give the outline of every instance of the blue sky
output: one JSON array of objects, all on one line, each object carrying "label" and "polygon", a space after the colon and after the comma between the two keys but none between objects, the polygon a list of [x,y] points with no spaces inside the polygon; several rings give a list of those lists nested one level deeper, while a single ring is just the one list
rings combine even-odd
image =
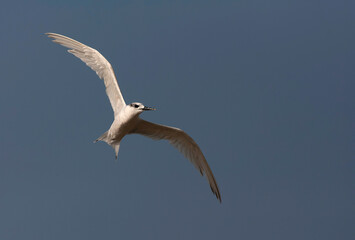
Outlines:
[{"label": "blue sky", "polygon": [[[0,89],[0,239],[280,239],[350,239],[355,235],[354,226],[355,169],[354,158],[354,44],[355,40],[353,4],[349,1],[255,1],[87,1],[4,1],[0,10],[1,75]],[[194,138],[203,151],[220,187],[222,204],[211,193],[207,183],[187,160],[166,142],[150,140],[141,136],[129,136],[122,142],[118,161],[114,161],[114,151],[104,143],[91,143],[109,128],[114,116],[101,81],[91,69],[45,36],[45,31],[64,34],[99,50],[112,64],[126,102],[140,101],[159,110],[141,115],[146,120],[182,128]]]}]

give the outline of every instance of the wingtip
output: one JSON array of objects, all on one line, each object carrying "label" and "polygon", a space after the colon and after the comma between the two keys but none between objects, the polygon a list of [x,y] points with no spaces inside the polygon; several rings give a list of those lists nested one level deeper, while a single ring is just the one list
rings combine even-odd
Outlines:
[{"label": "wingtip", "polygon": [[50,38],[54,39],[56,38],[54,37],[59,35],[60,37],[60,34],[58,34],[50,32],[43,33],[46,35],[46,36]]},{"label": "wingtip", "polygon": [[218,199],[221,205],[222,201],[222,200],[220,195],[215,194],[217,199]]},{"label": "wingtip", "polygon": [[[45,33],[44,33],[47,37],[52,38],[50,39],[54,39],[53,33],[47,32]],[[53,40],[53,41],[54,41],[55,40]]]},{"label": "wingtip", "polygon": [[213,186],[210,186],[211,190],[216,197],[219,201],[221,203],[222,203],[221,196],[219,191],[218,188],[215,190],[211,187]]}]

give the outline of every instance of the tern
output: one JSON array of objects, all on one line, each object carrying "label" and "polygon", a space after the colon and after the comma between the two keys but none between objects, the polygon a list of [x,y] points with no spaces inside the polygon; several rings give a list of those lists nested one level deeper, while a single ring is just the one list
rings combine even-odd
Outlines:
[{"label": "tern", "polygon": [[117,160],[121,140],[128,134],[140,134],[156,140],[166,140],[180,151],[200,172],[202,176],[205,175],[210,185],[212,191],[221,203],[221,195],[217,183],[211,170],[202,152],[196,142],[185,132],[178,128],[151,123],[140,118],[140,114],[145,111],[154,110],[154,108],[148,107],[138,102],[134,102],[130,104],[126,105],[115,76],[114,70],[109,62],[97,50],[68,37],[54,33],[46,33],[47,36],[53,39],[53,42],[57,43],[69,49],[68,52],[76,56],[89,66],[104,82],[107,94],[114,113],[114,120],[108,131],[101,135],[95,142],[100,141],[105,142],[115,150],[115,156]]}]

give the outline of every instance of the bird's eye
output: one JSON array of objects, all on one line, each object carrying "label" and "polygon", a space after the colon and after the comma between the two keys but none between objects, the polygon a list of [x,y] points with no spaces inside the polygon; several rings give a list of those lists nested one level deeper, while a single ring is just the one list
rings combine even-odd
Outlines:
[{"label": "bird's eye", "polygon": [[140,106],[136,104],[135,103],[134,107],[137,108]]}]

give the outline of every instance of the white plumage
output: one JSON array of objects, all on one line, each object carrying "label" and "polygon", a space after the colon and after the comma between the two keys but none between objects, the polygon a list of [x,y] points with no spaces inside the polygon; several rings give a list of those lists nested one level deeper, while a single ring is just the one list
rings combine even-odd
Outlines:
[{"label": "white plumage", "polygon": [[140,103],[133,103],[126,105],[120,90],[111,64],[96,50],[77,41],[62,35],[54,33],[45,33],[57,43],[70,49],[68,51],[80,59],[96,72],[99,77],[103,80],[106,88],[106,92],[109,98],[114,114],[114,121],[108,131],[106,132],[95,141],[104,141],[113,147],[117,157],[121,140],[126,134],[140,134],[158,140],[162,139],[167,140],[183,154],[200,171],[201,175],[206,175],[212,191],[216,196],[219,201],[221,201],[221,196],[216,181],[210,168],[202,152],[197,144],[190,136],[180,129],[168,126],[160,125],[143,120],[139,116],[143,111],[156,109],[147,107]]}]

